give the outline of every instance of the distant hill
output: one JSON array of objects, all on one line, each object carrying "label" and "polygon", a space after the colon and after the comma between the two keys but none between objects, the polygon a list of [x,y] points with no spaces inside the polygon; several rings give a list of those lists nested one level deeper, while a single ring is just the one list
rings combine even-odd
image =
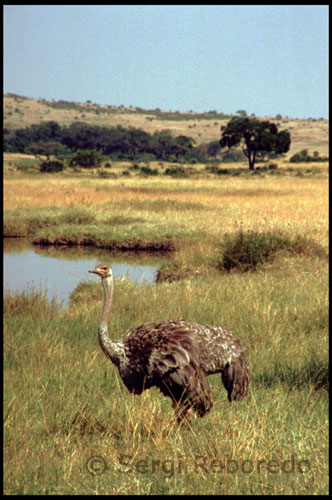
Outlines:
[{"label": "distant hill", "polygon": [[[176,135],[184,135],[193,138],[199,144],[219,140],[221,135],[220,127],[228,122],[233,116],[213,111],[203,113],[174,111],[150,110],[134,107],[97,105],[91,102],[81,103],[40,99],[34,99],[14,94],[5,94],[4,99],[4,128],[13,129],[24,128],[33,124],[49,121],[55,121],[61,125],[68,125],[77,121],[100,126],[110,126],[134,127],[144,130],[150,134],[159,130],[167,129]],[[328,155],[328,121],[311,119],[304,120],[285,117],[279,118],[263,117],[276,123],[279,129],[287,129],[291,132],[292,144],[287,156],[308,148],[310,152],[317,151],[322,155]]]}]

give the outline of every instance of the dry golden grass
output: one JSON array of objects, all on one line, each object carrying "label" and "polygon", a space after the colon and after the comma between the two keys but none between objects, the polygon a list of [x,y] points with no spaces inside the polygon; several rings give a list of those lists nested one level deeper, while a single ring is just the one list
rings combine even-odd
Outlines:
[{"label": "dry golden grass", "polygon": [[[145,178],[120,179],[76,178],[49,176],[37,176],[33,177],[12,178],[4,180],[4,210],[52,206],[64,208],[83,206],[94,208],[96,212],[129,214],[134,210],[135,216],[147,220],[157,217],[160,222],[172,220],[173,225],[178,223],[197,228],[204,228],[211,236],[216,237],[225,232],[233,232],[238,224],[245,230],[251,229],[257,231],[279,227],[288,229],[295,234],[305,234],[315,239],[323,245],[327,245],[328,213],[328,182],[326,178],[302,178],[286,176],[259,178],[255,177],[247,178],[228,177],[220,179],[175,179]],[[164,209],[158,211],[158,205]]]}]

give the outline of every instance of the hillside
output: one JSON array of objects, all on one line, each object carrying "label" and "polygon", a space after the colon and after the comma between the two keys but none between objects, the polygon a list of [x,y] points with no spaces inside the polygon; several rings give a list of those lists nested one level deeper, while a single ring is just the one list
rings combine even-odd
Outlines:
[{"label": "hillside", "polygon": [[[89,102],[81,103],[40,99],[39,100],[7,93],[4,97],[4,127],[10,129],[22,128],[47,121],[55,121],[62,125],[68,125],[76,121],[84,122],[89,124],[113,127],[119,125],[126,128],[133,127],[142,129],[149,133],[166,129],[171,130],[174,135],[185,135],[193,138],[197,144],[205,143],[221,139],[220,127],[228,122],[231,117],[223,114],[214,112],[202,113],[173,111],[147,110],[133,107],[127,108],[94,104]],[[290,131],[292,139],[291,147],[287,157],[303,149],[308,149],[311,153],[318,150],[321,155],[328,155],[328,128],[329,124],[328,120],[298,119],[286,118],[278,119],[267,117],[265,118],[276,123],[280,130],[286,129]]]}]

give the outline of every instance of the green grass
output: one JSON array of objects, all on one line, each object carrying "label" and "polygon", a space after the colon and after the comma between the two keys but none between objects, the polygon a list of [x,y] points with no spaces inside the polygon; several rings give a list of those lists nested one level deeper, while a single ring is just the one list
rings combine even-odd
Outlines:
[{"label": "green grass", "polygon": [[[205,238],[204,242],[178,253],[170,260],[163,263],[158,270],[157,277],[158,282],[166,281],[170,282],[199,275],[215,275],[217,271],[222,273],[231,272],[253,272],[257,270],[280,266],[285,268],[285,261],[293,259],[293,264],[296,268],[296,258],[300,256],[316,260],[327,261],[328,252],[325,248],[314,240],[304,235],[293,235],[279,229],[265,232],[259,232],[251,230],[244,232],[241,228],[233,233],[225,233],[220,241],[215,238]],[[274,265],[277,260],[277,266]]]},{"label": "green grass", "polygon": [[[209,378],[214,396],[214,406],[211,413],[203,419],[197,418],[189,428],[176,428],[171,403],[153,388],[139,397],[130,395],[122,384],[116,371],[100,350],[97,337],[97,327],[102,301],[102,288],[98,279],[80,284],[71,296],[71,309],[63,309],[54,302],[48,302],[45,294],[32,290],[4,297],[4,494],[328,494],[328,284],[326,266],[320,261],[309,273],[303,265],[282,274],[278,272],[234,273],[216,276],[202,276],[177,282],[140,287],[124,279],[116,280],[113,312],[110,319],[110,332],[116,339],[130,327],[145,321],[173,318],[181,318],[225,326],[234,331],[246,347],[251,366],[252,376],[249,394],[241,403],[229,405],[218,375]],[[88,461],[92,456],[102,457],[99,462]]]},{"label": "green grass", "polygon": [[228,272],[232,269],[237,269],[243,272],[257,269],[257,265],[273,260],[278,252],[282,250],[289,252],[291,254],[304,254],[315,255],[319,257],[326,257],[326,252],[318,243],[304,235],[298,235],[291,237],[281,230],[276,230],[265,232],[250,231],[244,232],[241,227],[236,233],[224,235],[223,241],[220,246],[220,258],[217,264],[217,269]]},{"label": "green grass", "polygon": [[[149,210],[151,205],[152,210],[147,217],[127,215],[123,215],[123,208],[120,202],[115,209],[107,205],[107,210],[99,211],[82,205],[68,208],[61,208],[57,207],[18,209],[10,210],[5,212],[3,235],[7,237],[21,237],[25,236],[35,243],[47,245],[92,245],[98,248],[104,248],[114,250],[128,250],[173,251],[179,247],[181,242],[194,242],[204,236],[204,231],[188,227],[184,221],[180,221],[171,225],[166,220],[161,220],[157,213],[168,208],[176,211],[180,204],[172,201],[159,203],[155,201],[142,202],[138,201],[131,202],[132,208]],[[189,203],[188,207],[184,203],[184,210],[193,210],[193,204]],[[201,207],[195,207],[198,211]]]}]

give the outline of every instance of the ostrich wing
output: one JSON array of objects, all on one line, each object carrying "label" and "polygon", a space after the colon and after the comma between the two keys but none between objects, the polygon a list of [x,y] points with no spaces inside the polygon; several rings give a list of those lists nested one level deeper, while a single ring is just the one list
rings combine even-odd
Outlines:
[{"label": "ostrich wing", "polygon": [[155,349],[151,352],[150,361],[150,373],[154,375],[163,376],[170,371],[174,371],[180,369],[186,368],[190,363],[191,359],[189,354],[177,341],[172,341],[165,345],[163,345],[161,349]]},{"label": "ostrich wing", "polygon": [[154,380],[154,384],[160,389],[163,394],[172,397],[174,402],[182,404],[188,404],[194,407],[199,414],[203,415],[212,408],[212,400],[210,388],[207,382],[204,374],[199,365],[196,348],[193,342],[188,338],[172,338],[166,343],[165,343],[157,349],[153,349],[151,353],[149,367],[150,376]]}]

